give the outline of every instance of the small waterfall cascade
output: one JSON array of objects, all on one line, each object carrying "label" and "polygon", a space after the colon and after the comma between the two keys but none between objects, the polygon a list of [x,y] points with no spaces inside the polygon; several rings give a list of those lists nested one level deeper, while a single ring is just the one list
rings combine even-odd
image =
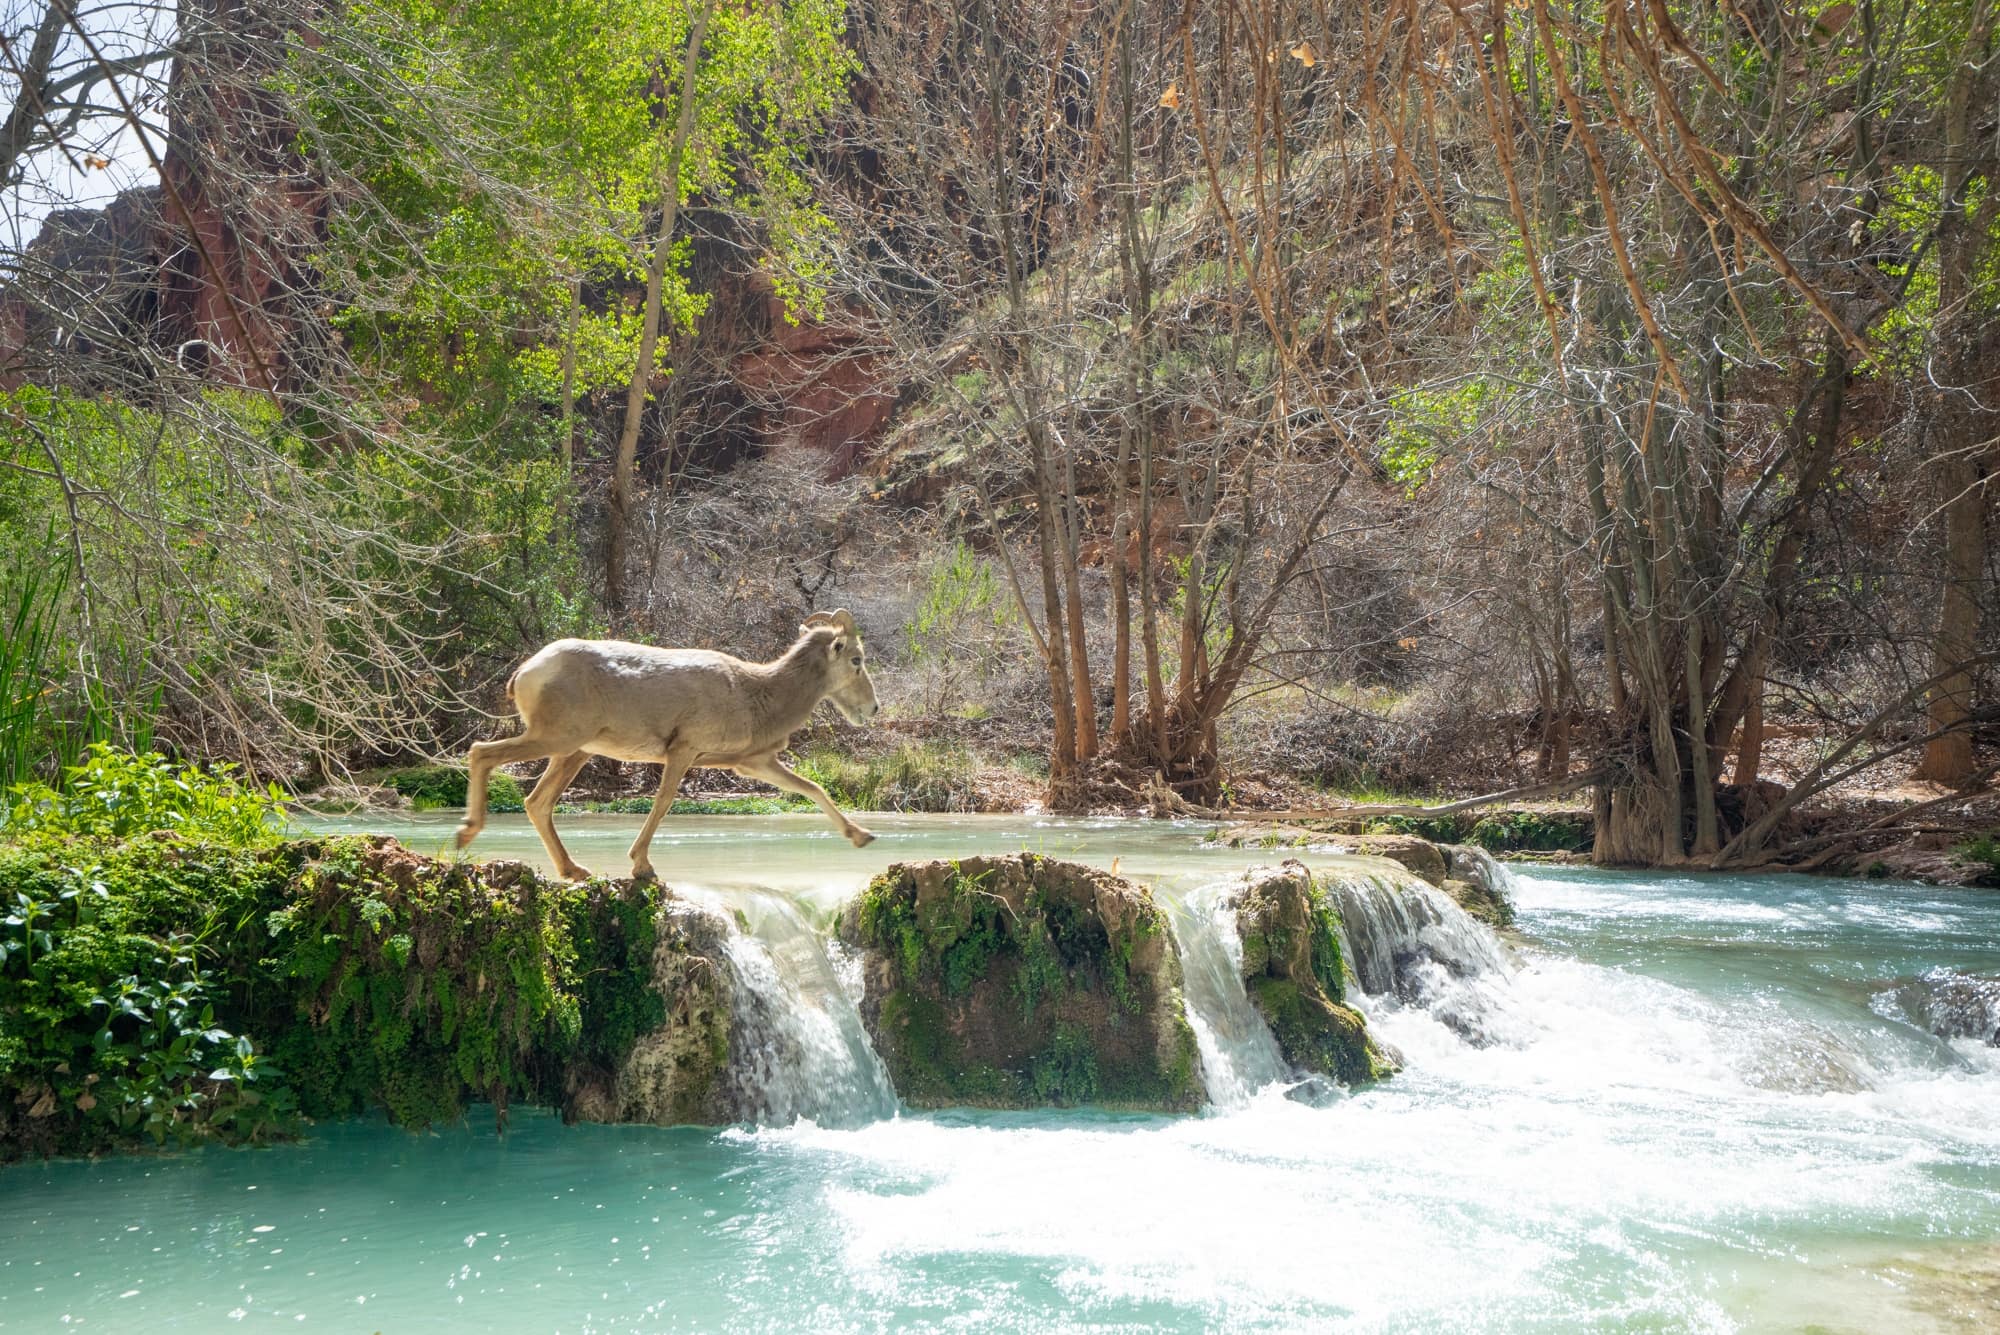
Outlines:
[{"label": "small waterfall cascade", "polygon": [[1475,845],[1441,845],[1446,858],[1449,877],[1470,882],[1486,893],[1506,896],[1512,892],[1514,885],[1513,878],[1508,868],[1486,849]]},{"label": "small waterfall cascade", "polygon": [[1242,982],[1242,946],[1234,912],[1224,902],[1240,877],[1204,884],[1170,906],[1170,919],[1181,956],[1185,1010],[1196,1037],[1205,1084],[1212,1107],[1226,1109],[1245,1106],[1262,1087],[1295,1079],[1266,1023],[1252,1004]]},{"label": "small waterfall cascade", "polygon": [[760,1125],[786,1125],[805,1118],[823,1126],[850,1126],[894,1116],[898,1103],[887,1074],[870,1043],[854,999],[859,984],[854,961],[834,958],[827,940],[792,899],[767,889],[693,892],[740,928],[723,938],[731,996],[729,1085],[731,1105]]},{"label": "small waterfall cascade", "polygon": [[1498,938],[1434,886],[1414,875],[1371,870],[1321,869],[1319,883],[1333,899],[1340,919],[1343,956],[1362,992],[1370,997],[1419,1006],[1471,1043],[1484,1045],[1500,1040],[1498,1022],[1506,1009],[1505,988],[1513,972]]}]

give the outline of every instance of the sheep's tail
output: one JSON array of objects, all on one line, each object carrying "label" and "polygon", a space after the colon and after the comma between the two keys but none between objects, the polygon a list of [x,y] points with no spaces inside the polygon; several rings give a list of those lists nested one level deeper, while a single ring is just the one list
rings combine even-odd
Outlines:
[{"label": "sheep's tail", "polygon": [[521,669],[517,669],[508,679],[505,686],[506,697],[510,704],[516,703],[516,694],[515,689],[516,683],[521,674]]}]

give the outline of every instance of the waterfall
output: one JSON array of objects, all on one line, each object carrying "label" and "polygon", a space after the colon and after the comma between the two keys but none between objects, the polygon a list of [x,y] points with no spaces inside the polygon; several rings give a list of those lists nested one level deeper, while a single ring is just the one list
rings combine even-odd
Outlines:
[{"label": "waterfall", "polygon": [[854,962],[833,957],[828,941],[790,898],[765,889],[693,893],[734,921],[739,929],[723,938],[731,996],[729,1089],[731,1106],[742,1116],[760,1124],[783,1125],[803,1119],[830,1126],[850,1126],[893,1116],[898,1106],[888,1076],[870,1043],[854,1000]]},{"label": "waterfall", "polygon": [[1264,1086],[1294,1079],[1267,1025],[1248,998],[1241,976],[1242,948],[1234,912],[1223,904],[1230,890],[1240,884],[1240,877],[1208,883],[1167,907],[1182,960],[1184,999],[1189,1022],[1195,1033],[1204,1081],[1212,1105],[1219,1108],[1242,1107]]},{"label": "waterfall", "polygon": [[1470,1042],[1482,1045],[1498,1041],[1497,1022],[1506,1008],[1505,986],[1512,973],[1497,937],[1439,890],[1414,875],[1370,868],[1366,870],[1327,869],[1319,872],[1320,883],[1333,898],[1340,918],[1343,955],[1361,990],[1370,997],[1418,1005]]}]

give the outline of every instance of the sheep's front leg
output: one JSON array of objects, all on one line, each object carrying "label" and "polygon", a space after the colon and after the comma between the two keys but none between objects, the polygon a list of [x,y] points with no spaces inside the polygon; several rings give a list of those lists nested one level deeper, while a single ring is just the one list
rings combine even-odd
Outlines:
[{"label": "sheep's front leg", "polygon": [[660,823],[674,800],[691,758],[686,752],[669,754],[663,763],[660,782],[653,805],[629,853],[632,863],[633,879],[651,879],[656,876],[649,857],[649,847]]},{"label": "sheep's front leg", "polygon": [[875,839],[876,835],[851,821],[837,806],[818,784],[790,770],[772,756],[762,761],[738,765],[734,767],[739,774],[770,783],[782,790],[806,796],[828,816],[855,847],[863,847]]}]

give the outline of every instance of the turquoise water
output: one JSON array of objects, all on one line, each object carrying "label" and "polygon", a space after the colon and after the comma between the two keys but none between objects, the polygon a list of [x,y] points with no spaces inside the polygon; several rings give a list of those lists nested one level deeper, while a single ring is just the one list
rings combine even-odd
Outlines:
[{"label": "turquoise water", "polygon": [[[1395,1081],[1315,1107],[1271,1086],[1230,1110],[1188,1119],[1061,1114],[903,1116],[836,1130],[810,1124],[711,1131],[576,1126],[518,1112],[503,1138],[487,1116],[426,1136],[367,1122],[320,1127],[293,1147],[0,1169],[0,1329],[668,1330],[1101,1329],[1973,1330],[2000,1327],[2000,1048],[1927,1034],[1900,998],[1928,970],[2000,976],[2000,896],[1868,882],[1645,876],[1516,868],[1520,928],[1510,971],[1463,982],[1475,1024],[1446,1025],[1445,1006],[1365,998],[1372,1022],[1408,1062]],[[751,901],[774,892],[821,915],[889,860],[1023,847],[1094,860],[1149,879],[1172,901],[1267,854],[1199,848],[1195,827],[999,818],[876,818],[879,843],[855,852],[816,817],[670,819],[653,856],[665,880]],[[615,872],[636,817],[567,818],[571,847],[585,864]],[[483,856],[540,856],[524,826],[498,819],[475,848]],[[440,817],[402,830],[417,847],[440,845],[450,824]]]}]

